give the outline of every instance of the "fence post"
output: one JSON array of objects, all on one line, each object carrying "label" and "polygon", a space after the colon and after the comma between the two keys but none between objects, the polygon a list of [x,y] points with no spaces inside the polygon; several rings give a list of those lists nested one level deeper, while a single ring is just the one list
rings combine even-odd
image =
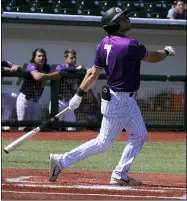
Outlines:
[{"label": "fence post", "polygon": [[185,131],[187,131],[187,76],[184,82],[184,127]]},{"label": "fence post", "polygon": [[[51,117],[55,116],[58,112],[58,100],[59,84],[59,80],[52,80],[50,81],[51,91],[51,112],[50,117]],[[51,124],[51,128],[54,129],[56,129],[58,126],[59,121],[58,119],[56,120]]]}]

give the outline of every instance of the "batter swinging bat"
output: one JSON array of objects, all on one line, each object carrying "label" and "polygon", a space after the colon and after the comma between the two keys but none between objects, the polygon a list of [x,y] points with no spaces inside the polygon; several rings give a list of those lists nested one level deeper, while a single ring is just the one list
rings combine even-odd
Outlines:
[{"label": "batter swinging bat", "polygon": [[39,131],[47,126],[55,120],[62,114],[66,112],[69,108],[68,106],[67,108],[66,108],[62,111],[60,112],[50,119],[42,124],[38,127],[35,128],[19,138],[8,145],[4,148],[5,153],[9,153],[21,145],[27,140],[39,132]]}]

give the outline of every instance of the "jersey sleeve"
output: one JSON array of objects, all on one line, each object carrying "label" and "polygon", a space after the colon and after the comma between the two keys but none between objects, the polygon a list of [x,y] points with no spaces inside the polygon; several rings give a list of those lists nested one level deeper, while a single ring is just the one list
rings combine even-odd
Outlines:
[{"label": "jersey sleeve", "polygon": [[104,68],[104,63],[102,62],[101,53],[101,45],[99,45],[101,44],[97,45],[96,52],[95,61],[94,62],[94,66],[97,68],[102,68],[100,69]]},{"label": "jersey sleeve", "polygon": [[62,65],[57,65],[56,67],[56,71],[59,72],[61,72],[63,69]]},{"label": "jersey sleeve", "polygon": [[14,64],[6,60],[2,60],[1,63],[1,68],[6,67],[7,67],[11,68]]},{"label": "jersey sleeve", "polygon": [[26,71],[29,72],[37,72],[38,71],[36,65],[33,63],[31,63],[27,65]]},{"label": "jersey sleeve", "polygon": [[144,59],[144,57],[145,59],[148,53],[146,48],[145,47],[140,41],[134,39],[130,41],[128,47],[128,53],[131,59],[134,60],[138,61],[138,60],[140,61]]}]

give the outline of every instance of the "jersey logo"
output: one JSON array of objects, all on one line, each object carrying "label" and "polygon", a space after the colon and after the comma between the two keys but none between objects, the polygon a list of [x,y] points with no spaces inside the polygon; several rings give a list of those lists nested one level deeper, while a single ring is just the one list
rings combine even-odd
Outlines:
[{"label": "jersey logo", "polygon": [[143,44],[139,41],[138,40],[138,45],[143,46]]},{"label": "jersey logo", "polygon": [[6,62],[10,65],[12,65],[14,64],[8,61]]},{"label": "jersey logo", "polygon": [[118,7],[116,7],[115,10],[117,13],[122,12],[122,10]]}]

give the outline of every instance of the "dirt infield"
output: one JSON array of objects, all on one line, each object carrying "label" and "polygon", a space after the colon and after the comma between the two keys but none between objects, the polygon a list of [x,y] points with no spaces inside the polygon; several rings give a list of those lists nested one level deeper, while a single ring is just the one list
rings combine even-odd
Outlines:
[{"label": "dirt infield", "polygon": [[[31,140],[58,140],[58,141],[62,140],[66,140],[85,141],[90,140],[98,136],[98,132],[88,131],[83,131],[81,132],[41,132],[31,138]],[[148,135],[147,141],[169,141],[182,142],[186,142],[186,133],[184,132],[149,132]],[[22,132],[2,132],[2,138],[6,140],[12,139],[16,139],[24,134],[26,134]],[[127,140],[127,134],[124,132],[122,132],[122,133],[118,139],[116,140],[120,141]]]},{"label": "dirt infield", "polygon": [[105,200],[162,200],[181,200],[185,199],[186,191],[186,179],[184,175],[151,174],[130,174],[133,176],[143,181],[143,185],[139,187],[134,187],[130,186],[126,187],[118,187],[109,185],[110,172],[82,171],[70,171],[64,170],[60,175],[56,183],[52,183],[48,182],[48,174],[47,170],[41,169],[3,169],[2,176],[3,176],[2,191],[2,200],[21,200],[19,199],[27,200],[29,199],[34,200],[68,200],[66,199],[74,200],[88,200],[92,199]]},{"label": "dirt infield", "polygon": [[[8,168],[2,170],[2,200],[97,200],[170,200],[186,200],[186,175],[162,174],[152,174],[136,173],[129,175],[143,181],[143,185],[139,187],[126,186],[120,187],[109,185],[109,181],[111,172],[83,171],[63,170],[56,183],[50,183],[48,180],[48,170],[44,169],[6,169]],[[58,132],[46,133],[42,132],[31,138],[31,140],[85,140],[89,140],[94,138],[99,134],[95,132]],[[182,132],[158,132],[160,133],[153,132],[149,132],[147,141],[169,141],[186,142],[186,133]],[[7,140],[10,139],[16,139],[25,133],[16,132],[2,133],[2,138]],[[123,133],[117,140],[127,140],[127,135]]]}]

